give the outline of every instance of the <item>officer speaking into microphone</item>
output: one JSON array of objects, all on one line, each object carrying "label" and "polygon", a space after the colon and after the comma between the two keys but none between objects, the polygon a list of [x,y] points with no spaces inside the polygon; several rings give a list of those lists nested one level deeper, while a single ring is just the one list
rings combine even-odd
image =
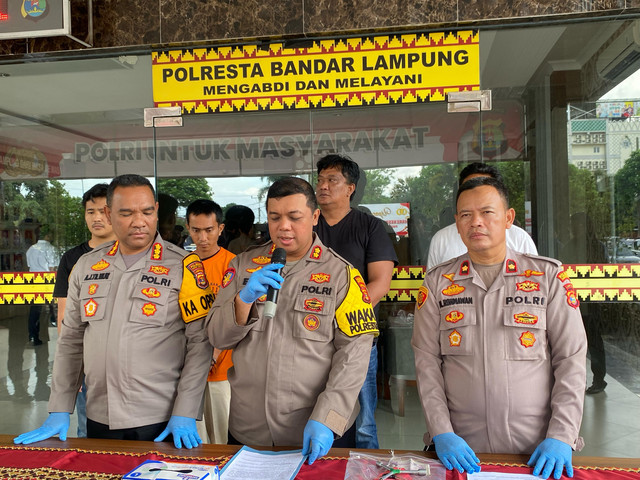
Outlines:
[{"label": "officer speaking into microphone", "polygon": [[[263,446],[301,446],[310,463],[327,453],[332,446],[354,447],[356,438],[341,437],[354,422],[358,412],[357,397],[365,378],[372,341],[378,330],[369,295],[359,272],[320,241],[313,232],[319,213],[313,188],[308,182],[295,176],[278,179],[269,189],[266,202],[269,230],[272,241],[249,249],[232,260],[224,276],[221,288],[207,320],[209,339],[216,348],[233,350],[233,367],[228,374],[231,387],[231,403],[229,425],[229,443]],[[276,255],[280,248],[287,254],[278,259]],[[271,289],[278,291],[277,295],[267,293]]]}]

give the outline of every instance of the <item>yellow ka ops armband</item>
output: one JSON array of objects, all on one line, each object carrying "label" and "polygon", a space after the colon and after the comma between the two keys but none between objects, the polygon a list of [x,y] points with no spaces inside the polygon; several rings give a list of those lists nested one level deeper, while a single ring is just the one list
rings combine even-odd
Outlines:
[{"label": "yellow ka ops armband", "polygon": [[372,333],[376,336],[379,335],[378,327],[370,297],[364,281],[358,270],[348,265],[348,272],[350,280],[346,296],[336,311],[335,315],[339,329],[345,334],[350,337],[362,334]]},{"label": "yellow ka ops armband", "polygon": [[183,278],[179,296],[179,303],[183,319],[185,324],[203,317],[208,313],[215,298],[210,288],[202,262],[196,254],[191,254],[183,259]]}]

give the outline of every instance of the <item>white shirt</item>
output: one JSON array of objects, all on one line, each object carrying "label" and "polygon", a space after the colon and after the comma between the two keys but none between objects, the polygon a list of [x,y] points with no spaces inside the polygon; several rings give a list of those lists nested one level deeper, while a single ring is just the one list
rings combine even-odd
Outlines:
[{"label": "white shirt", "polygon": [[[467,249],[460,236],[455,223],[439,230],[433,237],[430,243],[427,264],[427,268],[429,269],[450,259],[457,257],[466,253]],[[506,232],[506,239],[507,247],[521,253],[538,254],[537,249],[531,237],[526,231],[519,227],[512,225]]]},{"label": "white shirt", "polygon": [[27,262],[30,272],[48,272],[55,268],[58,264],[54,247],[49,241],[40,239],[26,251]]}]

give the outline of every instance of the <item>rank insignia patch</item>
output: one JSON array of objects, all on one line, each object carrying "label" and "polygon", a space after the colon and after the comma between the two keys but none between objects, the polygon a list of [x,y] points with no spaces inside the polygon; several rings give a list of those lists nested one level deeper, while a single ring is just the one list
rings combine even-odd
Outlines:
[{"label": "rank insignia patch", "polygon": [[460,275],[468,275],[470,270],[469,262],[470,261],[466,260],[461,263],[461,264],[459,272]]},{"label": "rank insignia patch", "polygon": [[532,332],[528,331],[526,331],[521,334],[520,339],[520,344],[526,348],[532,347],[534,344],[536,340],[535,336]]},{"label": "rank insignia patch", "polygon": [[109,256],[113,256],[117,253],[118,249],[119,242],[117,241],[116,240],[114,244],[107,254]]},{"label": "rank insignia patch", "polygon": [[101,271],[109,267],[111,265],[103,259],[100,260],[100,261],[92,266],[91,269],[95,271]]},{"label": "rank insignia patch", "polygon": [[515,323],[532,325],[537,323],[538,321],[538,316],[531,314],[527,312],[523,312],[518,314],[514,314],[514,319]]},{"label": "rank insignia patch", "polygon": [[264,255],[260,255],[260,256],[252,258],[252,262],[258,265],[265,265],[271,262],[271,258]]},{"label": "rank insignia patch", "polygon": [[324,306],[324,302],[314,297],[314,298],[304,300],[304,309],[310,311],[317,312],[321,312]]},{"label": "rank insignia patch", "polygon": [[234,268],[228,268],[224,273],[221,285],[223,289],[224,288],[227,287],[230,283],[235,275],[236,272]]},{"label": "rank insignia patch", "polygon": [[154,287],[148,287],[141,290],[141,293],[148,297],[149,298],[157,298],[161,296],[161,293]]},{"label": "rank insignia patch", "polygon": [[270,256],[272,253],[273,255],[274,249],[275,251],[276,246],[275,244],[272,244],[272,246],[270,250],[269,251]]},{"label": "rank insignia patch", "polygon": [[419,309],[423,306],[426,301],[428,297],[428,290],[424,285],[419,287],[419,289],[417,297],[417,308]]},{"label": "rank insignia patch", "polygon": [[146,316],[151,316],[155,314],[157,310],[157,308],[155,304],[151,303],[147,303],[142,306],[142,313]]},{"label": "rank insignia patch", "polygon": [[98,305],[93,299],[91,299],[86,303],[84,305],[85,316],[90,317],[96,316],[95,315],[97,311]]},{"label": "rank insignia patch", "polygon": [[319,284],[321,283],[325,283],[330,281],[331,276],[330,274],[322,273],[313,273],[315,274],[311,274],[309,281],[312,281]]},{"label": "rank insignia patch", "polygon": [[522,291],[527,292],[538,291],[540,290],[539,286],[540,284],[536,282],[530,281],[526,281],[522,282],[516,283],[516,289]]},{"label": "rank insignia patch", "polygon": [[156,260],[161,260],[162,258],[163,246],[159,243],[154,243],[152,247],[152,250],[151,259]]},{"label": "rank insignia patch", "polygon": [[513,273],[517,272],[517,265],[515,261],[511,259],[508,259],[507,258],[505,270],[506,268],[506,273]]},{"label": "rank insignia patch", "polygon": [[311,331],[317,330],[319,326],[319,319],[316,315],[310,314],[308,314],[308,315],[304,317],[303,322],[304,327],[308,330]]},{"label": "rank insignia patch", "polygon": [[149,267],[149,272],[159,275],[168,275],[170,269],[164,266],[160,265],[153,265]]},{"label": "rank insignia patch", "polygon": [[442,274],[442,276],[448,280],[453,283],[455,275],[455,273],[449,273],[447,274]]},{"label": "rank insignia patch", "polygon": [[88,294],[90,295],[94,295],[96,292],[99,286],[100,285],[93,283],[95,284],[90,284],[88,288]]},{"label": "rank insignia patch", "polygon": [[322,248],[318,245],[316,245],[313,249],[310,255],[311,260],[312,259],[316,259],[316,260],[321,258],[322,250]]},{"label": "rank insignia patch", "polygon": [[462,286],[454,283],[442,290],[442,294],[446,295],[447,296],[452,296],[457,295],[465,291],[465,287]]},{"label": "rank insignia patch", "polygon": [[452,347],[457,347],[461,345],[462,336],[461,335],[458,331],[454,329],[448,336],[451,348]]},{"label": "rank insignia patch", "polygon": [[528,278],[532,276],[541,276],[545,274],[542,272],[528,269],[518,276],[524,276]]},{"label": "rank insignia patch", "polygon": [[445,316],[445,320],[448,322],[452,323],[456,323],[464,318],[464,314],[460,311],[454,310],[449,313]]}]

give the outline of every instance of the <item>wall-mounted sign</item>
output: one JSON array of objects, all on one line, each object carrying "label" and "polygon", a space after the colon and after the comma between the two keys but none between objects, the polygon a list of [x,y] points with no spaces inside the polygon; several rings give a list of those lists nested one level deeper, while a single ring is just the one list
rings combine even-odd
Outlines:
[{"label": "wall-mounted sign", "polygon": [[391,203],[389,204],[364,204],[359,207],[364,207],[369,210],[371,214],[386,222],[393,230],[398,237],[409,237],[408,226],[408,222],[410,215],[410,203]]},{"label": "wall-mounted sign", "polygon": [[315,41],[309,48],[287,48],[285,43],[273,43],[264,48],[252,45],[154,52],[152,70],[155,107],[180,106],[184,114],[337,107],[426,102],[445,100],[447,92],[479,90],[479,36],[476,30],[405,35],[392,35]]},{"label": "wall-mounted sign", "polygon": [[596,116],[599,118],[627,118],[637,116],[640,111],[640,101],[636,100],[627,100],[623,101],[605,101],[596,103]]},{"label": "wall-mounted sign", "polygon": [[67,35],[71,34],[70,8],[69,0],[0,0],[0,39],[15,39],[39,37]]}]

